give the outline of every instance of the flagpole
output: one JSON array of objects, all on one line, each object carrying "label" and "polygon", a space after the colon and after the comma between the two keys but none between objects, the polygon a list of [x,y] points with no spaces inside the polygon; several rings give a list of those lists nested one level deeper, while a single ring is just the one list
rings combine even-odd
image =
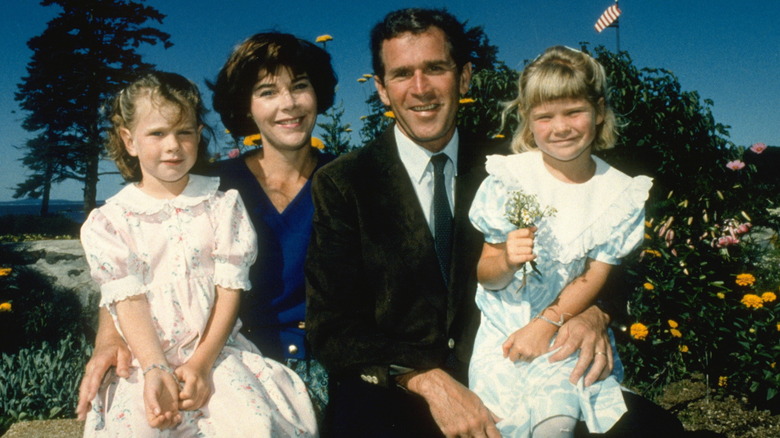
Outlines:
[{"label": "flagpole", "polygon": [[[616,36],[616,42],[617,54],[621,53],[620,52],[620,18],[618,17],[615,22]],[[615,0],[615,5],[619,7],[618,0]]]}]

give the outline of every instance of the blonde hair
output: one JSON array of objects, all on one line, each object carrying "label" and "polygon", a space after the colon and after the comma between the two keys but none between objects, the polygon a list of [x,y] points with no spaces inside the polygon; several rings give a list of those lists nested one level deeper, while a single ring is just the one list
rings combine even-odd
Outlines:
[{"label": "blonde hair", "polygon": [[616,117],[607,100],[608,86],[604,69],[595,59],[583,52],[563,46],[555,46],[549,48],[526,67],[521,74],[518,81],[518,97],[510,102],[504,110],[502,116],[504,123],[509,115],[516,113],[519,120],[519,126],[512,139],[511,146],[515,153],[537,149],[530,126],[530,112],[535,106],[559,99],[583,99],[589,102],[597,112],[603,111],[603,123],[596,126],[596,133],[593,143],[593,150],[602,150],[612,148],[617,140]]},{"label": "blonde hair", "polygon": [[[200,94],[196,85],[182,76],[174,73],[152,71],[142,75],[123,89],[111,100],[107,116],[111,126],[109,130],[106,145],[108,155],[115,163],[123,178],[129,182],[137,182],[142,180],[142,174],[138,158],[130,155],[127,150],[121,136],[121,128],[132,129],[137,122],[137,102],[140,97],[149,97],[153,103],[164,103],[174,105],[179,111],[179,118],[188,117],[191,113],[195,116],[197,126],[204,126],[205,109]],[[194,171],[200,170],[207,164],[209,136],[201,134]]]}]

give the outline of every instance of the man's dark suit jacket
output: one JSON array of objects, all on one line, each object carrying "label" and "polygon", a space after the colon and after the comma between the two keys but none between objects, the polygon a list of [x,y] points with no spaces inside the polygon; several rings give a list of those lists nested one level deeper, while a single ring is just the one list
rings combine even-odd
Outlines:
[{"label": "man's dark suit jacket", "polygon": [[416,369],[445,368],[459,362],[462,373],[470,357],[479,317],[474,301],[476,282],[476,267],[484,240],[482,235],[468,222],[468,211],[477,189],[485,177],[485,155],[493,153],[506,153],[506,147],[498,144],[477,144],[461,134],[455,188],[453,258],[448,289],[439,268],[433,238],[408,174],[400,159],[392,125],[373,143],[339,158],[320,170],[313,179],[314,214],[313,233],[306,265],[307,291],[307,330],[314,356],[324,364],[334,378],[360,377],[367,382],[385,386],[395,384],[389,372],[391,364]]}]

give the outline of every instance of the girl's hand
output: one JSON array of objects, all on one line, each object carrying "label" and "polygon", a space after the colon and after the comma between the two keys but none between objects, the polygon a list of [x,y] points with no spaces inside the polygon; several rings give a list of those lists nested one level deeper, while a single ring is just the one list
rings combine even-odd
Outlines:
[{"label": "girl's hand", "polygon": [[178,408],[178,383],[171,373],[155,368],[148,371],[144,377],[144,403],[146,410],[147,420],[150,426],[162,430],[174,427],[181,422],[181,415]]},{"label": "girl's hand", "polygon": [[179,405],[182,410],[196,410],[202,407],[208,400],[212,392],[212,387],[210,375],[211,368],[198,366],[190,361],[182,365],[175,370],[176,377],[183,383],[183,390],[178,394],[179,401]]},{"label": "girl's hand", "polygon": [[541,355],[550,351],[550,342],[557,329],[555,326],[540,320],[534,319],[527,325],[511,334],[507,339],[502,346],[503,356],[514,362],[519,360],[530,362]]},{"label": "girl's hand", "polygon": [[505,257],[506,264],[509,268],[516,271],[525,263],[533,260],[537,257],[533,254],[534,240],[534,233],[537,227],[531,227],[514,230],[507,234]]}]

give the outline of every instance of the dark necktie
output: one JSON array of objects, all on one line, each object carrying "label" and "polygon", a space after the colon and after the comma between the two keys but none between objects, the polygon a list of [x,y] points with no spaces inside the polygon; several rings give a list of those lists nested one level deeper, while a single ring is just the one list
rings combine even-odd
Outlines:
[{"label": "dark necktie", "polygon": [[433,204],[435,247],[439,261],[441,271],[447,285],[449,281],[450,266],[452,247],[452,238],[453,224],[452,215],[446,189],[444,173],[444,168],[449,158],[444,153],[431,156],[434,173],[434,183]]}]

